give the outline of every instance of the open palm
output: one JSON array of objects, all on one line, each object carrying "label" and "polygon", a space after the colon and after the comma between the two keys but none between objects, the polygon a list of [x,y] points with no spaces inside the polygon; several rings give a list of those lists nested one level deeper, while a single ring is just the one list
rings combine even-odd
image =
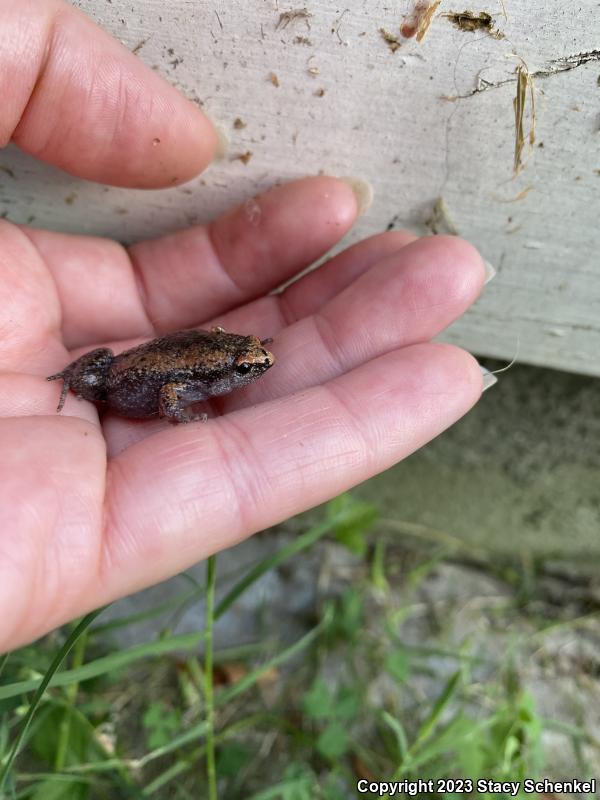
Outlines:
[{"label": "open palm", "polygon": [[[347,182],[319,176],[278,187],[212,223],[126,249],[108,240],[70,236],[0,223],[0,607],[11,610],[0,618],[0,652],[33,638],[76,615],[173,574],[267,526],[325,500],[397,462],[446,428],[472,406],[482,390],[477,363],[464,351],[429,341],[464,311],[478,295],[485,279],[482,259],[469,244],[447,236],[417,240],[404,233],[386,233],[356,244],[278,294],[270,292],[320,257],[350,228],[357,214],[357,199]],[[9,27],[30,13],[35,47],[42,47],[36,82],[26,75],[29,95],[8,104],[5,139],[82,177],[127,185],[159,186],[194,175],[210,160],[215,140],[208,121],[195,108],[77,12],[48,1],[45,24],[37,1],[7,15]],[[69,395],[62,415],[55,414],[60,387],[44,379],[85,351],[104,345],[119,351],[163,332],[215,323],[232,332],[271,337],[277,364],[258,382],[213,403],[208,423],[172,426],[162,420],[138,421],[99,415],[93,405]],[[103,77],[104,106],[99,102],[92,74],[69,89],[63,71],[92,58],[113,65]],[[0,74],[14,77],[1,91],[15,97],[31,64],[12,53],[0,52]],[[152,97],[152,138],[145,143],[133,134],[148,130],[147,97]],[[157,137],[164,146],[162,159],[149,159]],[[135,97],[116,90],[126,80],[136,85]],[[109,145],[99,122],[112,129]]]}]

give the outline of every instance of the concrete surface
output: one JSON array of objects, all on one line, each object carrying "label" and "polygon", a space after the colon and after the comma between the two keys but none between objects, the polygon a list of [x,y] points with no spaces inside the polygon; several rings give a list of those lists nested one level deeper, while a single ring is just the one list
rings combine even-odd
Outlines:
[{"label": "concrete surface", "polygon": [[[476,408],[455,426],[401,464],[360,487],[357,494],[374,502],[386,517],[422,526],[424,530],[414,529],[415,535],[436,539],[436,534],[446,534],[483,551],[502,554],[506,557],[552,557],[600,566],[600,380],[551,370],[516,365],[498,377],[500,381],[485,394]],[[489,360],[487,366],[494,370],[505,365]]]}]

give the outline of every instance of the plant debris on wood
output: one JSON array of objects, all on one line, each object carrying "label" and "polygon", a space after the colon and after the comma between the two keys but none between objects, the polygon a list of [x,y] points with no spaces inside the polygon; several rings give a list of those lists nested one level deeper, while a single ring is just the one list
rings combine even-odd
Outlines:
[{"label": "plant debris on wood", "polygon": [[495,21],[490,14],[486,12],[482,12],[475,14],[470,11],[466,10],[463,13],[451,12],[441,15],[451,20],[449,21],[461,30],[470,32],[483,31],[496,39],[500,39],[504,38],[504,34],[497,29],[493,28]]},{"label": "plant debris on wood", "polygon": [[435,12],[441,3],[441,0],[436,0],[425,9],[419,19],[416,32],[416,41],[421,42],[426,34],[432,21]]},{"label": "plant debris on wood", "polygon": [[148,38],[143,39],[135,45],[131,52],[134,54],[136,54],[143,48],[145,44],[149,41],[150,37],[146,37]]},{"label": "plant debris on wood", "polygon": [[[517,86],[516,95],[513,102],[515,117],[515,142],[514,163],[513,167],[515,175],[519,173],[523,167],[523,150],[527,138],[531,148],[535,142],[535,108],[534,87],[533,80],[526,65],[524,61],[517,67]],[[530,100],[530,127],[526,138],[525,131],[525,120],[527,99],[528,93]]]},{"label": "plant debris on wood", "polygon": [[280,13],[279,19],[275,30],[284,29],[291,23],[301,19],[304,20],[308,28],[310,28],[310,24],[308,20],[310,19],[312,15],[306,7],[299,9],[295,9]]},{"label": "plant debris on wood", "polygon": [[394,53],[400,48],[401,42],[399,38],[389,32],[384,28],[380,26],[379,31],[381,36],[387,44],[391,52]]},{"label": "plant debris on wood", "polygon": [[401,34],[406,38],[410,38],[416,35],[417,41],[422,41],[432,21],[434,15],[442,0],[435,0],[435,2],[429,2],[429,0],[419,0],[415,5],[412,13],[405,18],[400,29]]},{"label": "plant debris on wood", "polygon": [[307,61],[307,72],[313,77],[317,77],[321,71],[319,67],[315,65],[311,65],[311,61],[316,57],[312,54]]},{"label": "plant debris on wood", "polygon": [[331,29],[331,33],[335,33],[337,37],[340,44],[346,45],[349,43],[345,40],[344,40],[340,34],[340,28],[346,14],[349,13],[349,9],[347,7],[341,14]]},{"label": "plant debris on wood", "polygon": [[458,236],[459,232],[451,216],[447,205],[443,197],[439,197],[434,204],[431,215],[425,222],[426,227],[434,234],[448,234]]},{"label": "plant debris on wood", "polygon": [[253,155],[252,151],[248,150],[246,152],[232,156],[231,160],[233,161],[237,160],[241,161],[245,165],[247,165]]},{"label": "plant debris on wood", "polygon": [[508,198],[503,197],[496,194],[492,194],[491,197],[495,202],[508,204],[518,202],[526,198],[529,193],[533,190],[533,186],[529,185],[524,188],[516,195],[512,197]]}]

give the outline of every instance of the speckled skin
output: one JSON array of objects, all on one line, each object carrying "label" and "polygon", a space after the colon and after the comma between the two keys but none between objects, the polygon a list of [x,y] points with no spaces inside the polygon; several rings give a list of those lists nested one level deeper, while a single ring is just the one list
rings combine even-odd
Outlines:
[{"label": "speckled skin", "polygon": [[201,330],[180,331],[155,339],[114,356],[110,349],[100,348],[87,353],[47,380],[63,379],[63,385],[57,412],[61,411],[69,388],[79,397],[104,405],[117,414],[132,418],[164,417],[175,423],[205,420],[206,414],[189,414],[186,407],[214,396],[226,394],[255,380],[274,364],[274,356],[262,346],[271,340],[262,341],[255,336],[245,336],[227,333],[221,328],[213,328],[210,332]]}]

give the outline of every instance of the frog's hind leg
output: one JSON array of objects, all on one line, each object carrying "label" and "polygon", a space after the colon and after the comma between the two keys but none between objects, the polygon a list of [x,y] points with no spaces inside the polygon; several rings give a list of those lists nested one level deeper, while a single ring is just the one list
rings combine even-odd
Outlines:
[{"label": "frog's hind leg", "polygon": [[105,397],[105,388],[106,376],[114,357],[112,350],[105,348],[98,348],[83,355],[71,363],[59,373],[47,377],[48,381],[60,379],[64,381],[57,410],[58,414],[62,410],[69,388],[80,398],[96,402],[103,401]]},{"label": "frog's hind leg", "polygon": [[65,402],[70,386],[69,367],[67,369],[59,373],[47,377],[46,380],[50,381],[62,379],[63,381],[59,402],[57,408],[57,413],[61,412],[64,406]]},{"label": "frog's hind leg", "polygon": [[197,387],[191,387],[185,383],[171,382],[162,386],[159,391],[159,417],[168,419],[171,423],[186,423],[196,421],[205,422],[208,418],[207,414],[193,414],[186,411],[187,406],[200,402],[208,398],[208,393]]}]

